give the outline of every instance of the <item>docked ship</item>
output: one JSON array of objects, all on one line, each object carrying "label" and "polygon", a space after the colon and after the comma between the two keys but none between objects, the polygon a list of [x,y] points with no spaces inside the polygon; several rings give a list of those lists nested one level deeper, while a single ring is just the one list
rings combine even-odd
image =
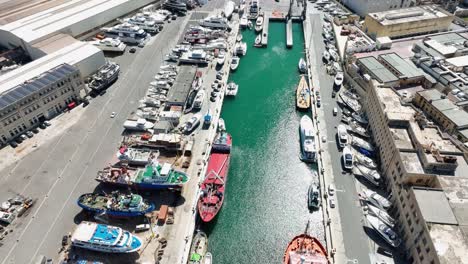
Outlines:
[{"label": "docked ship", "polygon": [[107,88],[114,82],[117,80],[120,70],[120,66],[115,63],[109,62],[103,66],[99,69],[97,73],[92,76],[92,80],[89,84],[88,82],[88,87],[95,91],[101,91]]},{"label": "docked ship", "polygon": [[339,124],[337,128],[337,132],[339,144],[340,147],[343,148],[349,144],[349,136],[347,132],[346,126],[343,124]]},{"label": "docked ship", "polygon": [[307,71],[307,65],[304,59],[302,58],[300,58],[298,65],[299,72],[302,73],[306,73]]},{"label": "docked ship", "polygon": [[90,250],[109,253],[129,253],[138,251],[142,247],[142,243],[141,239],[127,231],[119,227],[91,222],[83,221],[76,228],[71,237],[71,242],[73,246]]},{"label": "docked ship", "polygon": [[122,146],[117,153],[117,158],[121,161],[127,162],[129,165],[144,166],[148,164],[150,160],[154,159],[155,158],[155,154],[150,150],[142,149],[130,148],[126,146]]},{"label": "docked ship", "polygon": [[368,214],[366,218],[370,224],[385,241],[393,247],[395,247],[395,248],[399,246],[401,242],[401,240],[393,229],[387,225],[377,217],[376,217],[372,215]]},{"label": "docked ship", "polygon": [[308,193],[308,206],[309,210],[316,210],[319,208],[320,204],[320,195],[318,186],[316,184],[312,184],[309,186]]},{"label": "docked ship", "polygon": [[247,44],[244,42],[238,42],[237,44],[236,42],[235,49],[235,55],[244,56],[246,55],[247,49]]},{"label": "docked ship", "polygon": [[296,236],[289,242],[283,257],[283,264],[299,264],[297,263],[306,264],[329,264],[328,256],[325,248],[318,239],[307,234],[307,227],[306,230],[303,234]]},{"label": "docked ship", "polygon": [[375,206],[371,204],[367,204],[367,207],[370,213],[377,217],[388,226],[393,228],[395,225],[395,221],[386,211]]},{"label": "docked ship", "polygon": [[181,1],[177,0],[167,0],[163,3],[162,7],[170,11],[182,14],[185,14],[187,11],[187,4]]},{"label": "docked ship", "polygon": [[153,160],[144,168],[132,169],[127,166],[123,165],[120,167],[108,167],[103,170],[98,172],[96,179],[98,182],[125,187],[131,187],[135,189],[147,189],[151,190],[156,189],[178,189],[180,188],[189,181],[189,177],[186,173],[179,171],[173,169],[171,164],[167,163],[161,165],[157,160]]},{"label": "docked ship", "polygon": [[384,209],[386,210],[390,208],[391,204],[389,200],[375,192],[368,189],[367,189],[363,191],[363,196],[372,204],[379,208]]},{"label": "docked ship", "polygon": [[199,230],[197,230],[192,240],[191,249],[190,248],[189,259],[188,264],[199,264],[204,263],[207,252],[208,246],[208,239],[207,235],[203,232]]},{"label": "docked ship", "polygon": [[228,28],[229,26],[226,18],[225,18],[221,16],[210,16],[206,18],[199,21],[199,25],[205,27],[216,29],[222,29],[224,30]]},{"label": "docked ship", "polygon": [[106,52],[124,52],[127,46],[127,45],[118,39],[108,38],[101,39],[103,40],[90,41],[91,44]]},{"label": "docked ship", "polygon": [[296,90],[296,105],[297,109],[301,110],[306,111],[310,109],[310,100],[311,102],[310,94],[310,90],[307,84],[307,82],[304,76],[301,76],[301,78]]},{"label": "docked ship", "polygon": [[130,24],[131,23],[124,23],[108,28],[103,28],[104,34],[108,37],[115,38],[121,40],[122,42],[134,44],[140,43],[144,41],[147,37],[148,36],[146,32],[138,26]]},{"label": "docked ship", "polygon": [[316,162],[317,160],[316,136],[316,133],[312,121],[310,117],[305,115],[301,118],[300,125],[300,129],[301,153],[302,151],[301,160],[308,162]]},{"label": "docked ship", "polygon": [[231,59],[231,63],[230,67],[231,71],[233,71],[237,70],[238,66],[239,66],[240,58],[236,56],[233,56]]},{"label": "docked ship", "polygon": [[225,92],[226,96],[236,96],[238,91],[238,85],[233,82],[231,82],[226,86],[226,90]]},{"label": "docked ship", "polygon": [[77,202],[79,206],[85,210],[97,213],[98,214],[104,214],[115,217],[130,217],[141,216],[154,210],[155,208],[154,204],[145,201],[142,196],[135,194],[125,194],[119,191],[115,191],[110,194],[100,194],[90,193],[81,195]]},{"label": "docked ship", "polygon": [[232,140],[231,135],[225,132],[220,132],[214,142],[211,151],[208,163],[205,179],[201,186],[201,194],[198,201],[198,212],[203,222],[208,222],[212,221],[222,207],[225,195],[225,190],[228,174],[230,158],[230,152],[232,144]]},{"label": "docked ship", "polygon": [[374,184],[377,188],[380,184],[381,175],[376,171],[378,170],[371,169],[364,166],[363,165],[355,164],[355,165],[353,168],[353,174],[361,176],[365,178],[371,183]]},{"label": "docked ship", "polygon": [[354,164],[354,156],[350,146],[349,147],[348,145],[344,147],[342,157],[345,170],[346,169],[352,169]]}]

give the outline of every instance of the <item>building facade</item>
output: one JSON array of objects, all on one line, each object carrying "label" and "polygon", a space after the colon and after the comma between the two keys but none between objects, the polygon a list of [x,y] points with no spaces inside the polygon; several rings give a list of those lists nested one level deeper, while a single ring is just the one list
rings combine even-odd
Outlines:
[{"label": "building facade", "polygon": [[453,15],[441,9],[434,5],[422,6],[370,13],[365,17],[364,30],[370,37],[374,39],[386,36],[392,38],[399,38],[408,37],[438,32],[447,31],[454,18]]},{"label": "building facade", "polygon": [[80,100],[80,90],[84,88],[84,84],[80,72],[77,68],[67,64],[62,64],[47,71],[17,86],[7,89],[0,93],[0,145],[3,145],[27,131],[37,126],[42,122],[52,118],[62,112],[69,104]]}]

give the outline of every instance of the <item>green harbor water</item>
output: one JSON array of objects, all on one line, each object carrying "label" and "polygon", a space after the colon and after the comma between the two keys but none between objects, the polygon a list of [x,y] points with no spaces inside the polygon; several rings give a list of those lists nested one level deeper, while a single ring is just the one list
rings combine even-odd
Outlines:
[{"label": "green harbor water", "polygon": [[286,245],[294,236],[303,232],[309,219],[311,223],[309,233],[323,241],[322,213],[318,211],[310,213],[307,208],[307,191],[310,183],[319,181],[314,175],[312,167],[300,161],[299,128],[299,120],[304,113],[300,113],[295,110],[295,90],[299,80],[297,65],[299,60],[303,55],[304,39],[301,24],[293,24],[294,45],[292,49],[286,49],[286,27],[284,23],[277,22],[269,24],[269,39],[267,48],[253,48],[255,32],[250,30],[243,31],[243,39],[248,45],[247,55],[241,58],[239,69],[230,75],[230,80],[239,84],[238,96],[226,100],[221,114],[225,120],[227,129],[233,136],[233,148],[227,186],[226,198],[223,207],[214,222],[203,228],[209,234],[209,249],[213,255],[214,263],[234,263],[238,264],[265,263],[281,263]]}]

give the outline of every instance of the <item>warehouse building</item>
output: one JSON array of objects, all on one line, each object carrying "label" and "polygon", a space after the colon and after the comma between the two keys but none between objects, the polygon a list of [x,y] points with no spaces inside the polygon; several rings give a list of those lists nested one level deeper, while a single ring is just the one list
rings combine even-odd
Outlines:
[{"label": "warehouse building", "polygon": [[454,18],[453,15],[441,9],[434,5],[429,5],[427,6],[422,6],[385,11],[373,13],[369,13],[365,18],[365,22],[363,27],[365,32],[373,39],[386,36],[392,38],[402,38],[438,32],[447,31]]},{"label": "warehouse building", "polygon": [[14,76],[10,74],[0,79],[0,145],[4,145],[28,130],[37,126],[42,122],[55,116],[61,112],[70,104],[73,104],[79,97],[79,92],[84,86],[80,72],[77,68],[67,64],[62,64],[55,66],[44,61],[41,66],[36,64],[37,68],[20,68],[21,74]]},{"label": "warehouse building", "polygon": [[370,13],[378,12],[409,7],[412,5],[413,0],[343,0],[340,2],[360,16],[363,17]]}]

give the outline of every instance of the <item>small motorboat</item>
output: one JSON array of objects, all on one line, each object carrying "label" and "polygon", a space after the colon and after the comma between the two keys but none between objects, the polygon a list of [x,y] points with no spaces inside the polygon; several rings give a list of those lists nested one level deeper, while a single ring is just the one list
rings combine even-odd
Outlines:
[{"label": "small motorboat", "polygon": [[262,42],[261,44],[262,40],[262,37],[260,33],[255,39],[254,46],[257,47],[262,47]]},{"label": "small motorboat", "polygon": [[334,84],[334,88],[335,90],[339,90],[344,80],[344,77],[343,72],[338,72],[335,77]]},{"label": "small motorboat", "polygon": [[401,240],[393,229],[390,227],[377,217],[372,215],[368,214],[367,219],[370,224],[385,241],[393,247],[397,247],[401,244]]},{"label": "small motorboat", "polygon": [[330,59],[330,53],[329,52],[325,50],[323,53],[323,59],[327,61],[331,60]]},{"label": "small motorboat", "polygon": [[219,54],[218,52],[217,60],[217,64],[219,65],[223,65],[225,61],[225,52],[220,52]]},{"label": "small motorboat", "polygon": [[237,70],[238,66],[239,66],[240,58],[236,56],[233,56],[231,60],[230,70],[231,69],[233,71]]},{"label": "small motorboat", "polygon": [[247,46],[246,42],[238,42],[237,44],[236,42],[235,49],[235,55],[244,56],[246,55],[247,50]]},{"label": "small motorboat", "polygon": [[390,208],[391,204],[391,202],[386,198],[371,190],[367,189],[365,190],[364,190],[362,194],[364,198],[372,204],[379,208],[384,209],[386,210]]},{"label": "small motorboat", "polygon": [[238,85],[233,82],[231,82],[226,86],[226,90],[225,92],[226,96],[236,96],[238,91]]},{"label": "small motorboat", "polygon": [[299,61],[298,66],[299,72],[302,73],[306,73],[307,71],[307,66],[306,62],[302,57]]},{"label": "small motorboat", "polygon": [[258,32],[262,31],[263,27],[264,17],[260,15],[259,15],[256,20],[255,31]]},{"label": "small motorboat", "polygon": [[247,23],[248,28],[251,29],[253,28],[253,24],[252,21],[249,20]]},{"label": "small motorboat", "polygon": [[218,131],[223,132],[221,131],[226,131],[226,128],[224,119],[220,118],[219,117],[218,124]]},{"label": "small motorboat", "polygon": [[241,28],[246,28],[248,26],[248,22],[249,22],[247,17],[245,14],[241,17],[240,22],[240,24],[239,24]]},{"label": "small motorboat", "polygon": [[309,210],[316,210],[319,208],[320,204],[320,195],[318,186],[316,184],[312,184],[309,186],[308,193],[308,206]]},{"label": "small motorboat", "polygon": [[236,38],[236,39],[237,42],[241,42],[243,38],[243,35],[242,34],[238,34]]},{"label": "small motorboat", "polygon": [[369,210],[369,212],[376,216],[386,224],[391,227],[393,228],[395,225],[395,219],[390,216],[386,211],[375,206],[371,204],[367,204],[367,206]]}]

